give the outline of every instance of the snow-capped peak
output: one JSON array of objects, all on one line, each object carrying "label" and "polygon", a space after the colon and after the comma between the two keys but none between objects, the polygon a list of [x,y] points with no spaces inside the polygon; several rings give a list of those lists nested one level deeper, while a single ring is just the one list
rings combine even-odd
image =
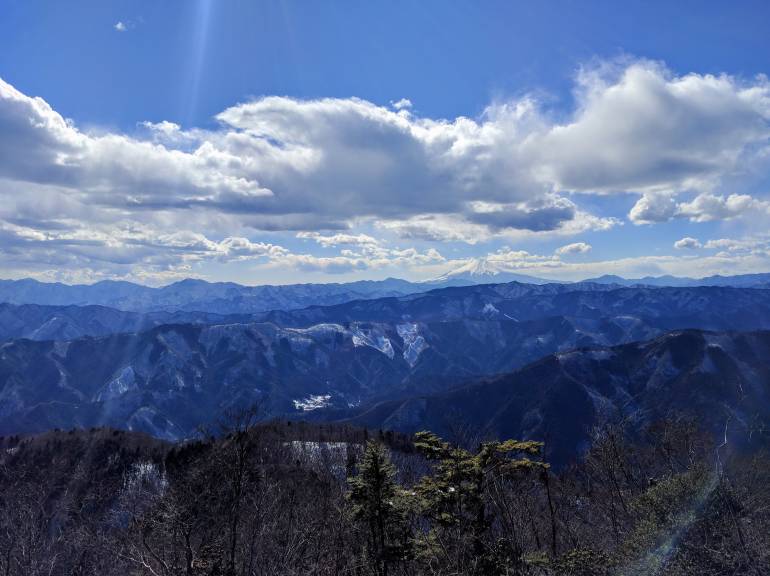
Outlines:
[{"label": "snow-capped peak", "polygon": [[489,260],[488,258],[483,257],[470,259],[465,263],[454,269],[435,279],[434,282],[443,282],[455,280],[464,280],[474,284],[493,283],[503,283],[515,281],[534,284],[544,284],[552,281],[536,277],[511,271],[504,268],[500,263]]}]

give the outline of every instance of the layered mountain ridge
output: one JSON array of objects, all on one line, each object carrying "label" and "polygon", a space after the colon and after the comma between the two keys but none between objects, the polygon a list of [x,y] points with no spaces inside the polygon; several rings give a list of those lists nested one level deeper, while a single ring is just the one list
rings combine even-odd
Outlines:
[{"label": "layered mountain ridge", "polygon": [[359,425],[410,432],[426,428],[445,434],[463,428],[476,431],[479,437],[545,439],[548,447],[548,460],[556,464],[565,464],[589,446],[593,429],[622,421],[633,430],[672,415],[692,418],[704,429],[733,444],[763,446],[768,442],[767,424],[770,416],[770,332],[722,333],[689,330],[672,332],[651,340],[610,347],[582,348],[549,355],[512,373],[476,381],[444,393],[384,402],[342,419]]},{"label": "layered mountain ridge", "polygon": [[[529,382],[513,404],[531,416],[495,418],[493,411],[503,407],[502,393],[482,393],[476,404],[454,396],[470,384],[498,374],[515,374],[573,350],[605,350],[616,345],[662,338],[671,330],[751,331],[770,329],[770,290],[726,287],[663,288],[586,283],[533,285],[516,283],[457,287],[404,296],[352,301],[334,305],[237,315],[196,312],[124,312],[96,306],[1,305],[0,356],[0,433],[37,432],[48,429],[107,425],[142,431],[167,439],[184,439],[228,409],[259,403],[265,416],[340,420],[410,431],[417,427],[446,427],[434,414],[465,413],[477,430],[534,437],[548,430],[533,424],[534,413],[577,438],[597,422],[585,399],[599,399],[594,390],[598,371],[585,370],[574,406],[562,402],[563,415],[555,408],[530,408],[551,401],[538,379],[512,376],[514,382]],[[626,374],[621,365],[612,365],[626,391],[642,373]],[[758,353],[751,363],[755,372],[763,374],[769,357]],[[619,390],[600,401],[619,414]],[[559,440],[560,459],[581,447]],[[582,414],[571,427],[573,409]],[[733,360],[739,346],[727,346]]]},{"label": "layered mountain ridge", "polygon": [[[473,260],[432,281],[412,282],[395,278],[341,283],[248,286],[230,282],[211,282],[190,278],[160,287],[152,287],[125,281],[103,281],[92,284],[71,285],[55,282],[42,282],[28,278],[19,280],[0,280],[0,303],[66,306],[80,306],[95,305],[136,312],[179,311],[194,311],[223,314],[261,313],[268,311],[297,309],[312,305],[332,305],[359,299],[373,299],[421,293],[441,288],[516,282],[532,285],[559,284],[576,284],[545,279],[508,270],[492,262]],[[613,275],[606,275],[576,283],[627,286],[688,287],[708,286],[769,288],[770,284],[770,272],[730,276],[715,276],[700,278],[665,276],[628,279]]]},{"label": "layered mountain ridge", "polygon": [[163,311],[196,311],[224,314],[262,312],[275,309],[293,309],[315,304],[333,304],[358,299],[403,295],[468,282],[454,281],[431,283],[415,283],[393,278],[377,281],[361,281],[346,283],[247,286],[230,282],[212,283],[195,279],[187,279],[157,288],[128,282],[104,281],[88,285],[70,285],[59,283],[45,283],[30,279],[16,280],[0,280],[0,302],[18,304],[59,305],[99,305],[126,311],[142,312]]}]

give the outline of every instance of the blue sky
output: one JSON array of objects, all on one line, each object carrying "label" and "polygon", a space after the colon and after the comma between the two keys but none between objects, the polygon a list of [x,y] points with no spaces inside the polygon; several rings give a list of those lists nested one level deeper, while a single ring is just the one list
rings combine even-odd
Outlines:
[{"label": "blue sky", "polygon": [[699,275],[770,270],[768,171],[770,160],[770,49],[767,31],[770,9],[765,2],[247,2],[181,1],[72,2],[0,0],[0,252],[0,276],[82,281],[122,278],[160,284],[186,275],[248,283],[346,280],[392,276],[420,279],[438,276],[482,259],[499,268],[570,280],[611,272],[629,276],[670,273]]}]

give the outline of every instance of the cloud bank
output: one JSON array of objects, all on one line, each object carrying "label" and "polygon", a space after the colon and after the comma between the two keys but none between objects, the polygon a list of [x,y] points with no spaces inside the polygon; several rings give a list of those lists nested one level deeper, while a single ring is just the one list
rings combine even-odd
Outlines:
[{"label": "cloud bank", "polygon": [[[217,114],[215,129],[184,128],[171,122],[140,122],[132,133],[84,130],[60,115],[42,97],[30,97],[0,79],[0,249],[9,265],[21,268],[35,261],[62,268],[101,270],[106,274],[186,274],[199,262],[259,261],[272,265],[335,271],[423,266],[449,262],[441,247],[397,246],[395,242],[481,244],[497,239],[547,239],[611,230],[626,218],[635,224],[653,224],[680,218],[699,223],[745,218],[755,213],[770,214],[769,201],[723,188],[726,180],[747,166],[764,168],[770,153],[770,85],[764,76],[748,80],[724,75],[674,74],[661,64],[647,61],[610,62],[580,70],[576,77],[573,109],[559,112],[532,95],[489,105],[478,118],[433,119],[418,115],[406,97],[385,107],[357,98],[307,100],[270,96],[235,105]],[[597,213],[586,198],[637,196],[628,214]],[[260,239],[267,232],[304,242],[305,252]],[[585,254],[591,247],[583,241],[557,248],[556,255]]]}]

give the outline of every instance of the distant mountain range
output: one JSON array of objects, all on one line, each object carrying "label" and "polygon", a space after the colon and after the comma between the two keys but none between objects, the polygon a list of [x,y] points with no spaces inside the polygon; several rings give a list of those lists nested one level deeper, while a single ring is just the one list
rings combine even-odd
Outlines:
[{"label": "distant mountain range", "polygon": [[612,284],[583,283],[534,285],[513,282],[508,284],[481,285],[443,289],[400,297],[348,302],[331,306],[314,306],[294,311],[274,311],[260,315],[259,319],[284,326],[305,326],[326,322],[369,321],[374,322],[404,321],[441,322],[466,319],[484,319],[515,323],[554,317],[568,317],[595,321],[611,319],[629,327],[651,324],[661,330],[693,327],[716,330],[735,329],[747,330],[770,327],[770,291],[761,289],[724,287],[652,287],[646,286],[624,287]]},{"label": "distant mountain range", "polygon": [[[583,283],[615,284],[625,286],[641,285],[679,287],[710,286],[756,287],[765,288],[770,287],[770,272],[727,276],[716,275],[702,278],[678,277],[670,275],[656,276],[648,276],[640,278],[626,278],[616,275],[604,275],[599,277],[582,280]],[[473,259],[459,267],[437,278],[435,282],[461,281],[470,284],[477,284],[518,282],[532,284],[567,283],[562,281],[542,278],[517,272],[504,264],[487,258]]]},{"label": "distant mountain range", "polygon": [[[88,285],[72,285],[40,282],[32,279],[12,280],[0,280],[0,303],[60,306],[103,306],[119,310],[135,312],[201,312],[220,315],[261,313],[276,310],[293,310],[315,305],[333,305],[353,301],[405,296],[442,288],[515,282],[534,285],[567,284],[504,270],[493,262],[474,260],[451,272],[431,281],[415,282],[392,278],[383,280],[342,283],[246,286],[234,283],[212,283],[195,279],[188,279],[158,288],[120,281],[104,281]],[[704,286],[724,286],[770,288],[770,273],[730,276],[713,276],[701,279],[667,276],[626,279],[619,276],[606,275],[576,284],[580,285],[595,284],[629,286],[687,287]]]},{"label": "distant mountain range", "polygon": [[[145,431],[163,438],[184,438],[229,408],[261,402],[266,415],[342,419],[407,429],[424,419],[426,425],[438,425],[432,412],[407,412],[428,398],[442,398],[458,387],[500,373],[512,373],[551,354],[655,339],[670,331],[689,329],[721,331],[770,329],[770,290],[726,287],[663,288],[590,283],[532,285],[515,283],[435,289],[429,292],[289,310],[233,315],[192,312],[126,312],[95,306],[0,305],[0,386],[0,434],[103,425]],[[750,362],[751,370],[761,374],[770,356],[758,354]],[[503,406],[499,397],[490,396],[486,410],[493,411]],[[474,419],[472,424],[491,431],[497,426]],[[522,433],[540,433],[543,428],[521,426]],[[596,385],[591,372],[586,372],[585,388]],[[564,405],[564,427],[570,421],[569,406]],[[619,378],[637,378],[617,368]],[[564,455],[578,446],[564,444]],[[530,379],[533,394],[541,384]],[[574,426],[593,422],[582,418]]]},{"label": "distant mountain range", "polygon": [[770,273],[758,273],[756,274],[748,274],[728,276],[717,275],[700,278],[678,277],[669,275],[654,277],[650,276],[633,279],[628,279],[615,275],[606,275],[585,280],[584,282],[588,282],[629,286],[641,285],[654,286],[684,287],[705,286],[721,286],[744,287],[770,288]]},{"label": "distant mountain range", "polygon": [[468,284],[460,281],[416,283],[391,278],[379,281],[362,281],[339,284],[310,284],[246,286],[234,283],[211,283],[201,280],[187,279],[159,288],[155,288],[128,282],[104,281],[89,285],[69,285],[58,283],[45,283],[30,279],[16,280],[0,280],[0,302],[15,304],[68,305],[99,305],[127,311],[143,312],[160,311],[191,311],[224,314],[260,312],[277,309],[288,310],[316,304],[331,304],[360,299],[399,296],[447,286]]},{"label": "distant mountain range", "polygon": [[[469,286],[440,289],[405,296],[356,300],[328,306],[310,306],[306,308],[235,314],[189,311],[166,311],[134,312],[93,305],[81,306],[49,306],[33,304],[0,304],[0,340],[23,338],[34,340],[72,340],[80,337],[140,332],[165,324],[196,324],[271,323],[277,326],[301,328],[325,323],[372,322],[395,324],[401,322],[425,322],[436,323],[466,320],[525,324],[555,318],[568,318],[593,323],[604,321],[623,327],[622,331],[639,338],[649,335],[649,331],[691,327],[719,330],[730,329],[756,329],[765,327],[770,316],[770,291],[727,287],[660,288],[647,286],[622,287],[615,284],[580,283],[535,285],[512,282],[507,284]],[[583,328],[589,333],[609,333],[609,325],[598,329]]]}]

